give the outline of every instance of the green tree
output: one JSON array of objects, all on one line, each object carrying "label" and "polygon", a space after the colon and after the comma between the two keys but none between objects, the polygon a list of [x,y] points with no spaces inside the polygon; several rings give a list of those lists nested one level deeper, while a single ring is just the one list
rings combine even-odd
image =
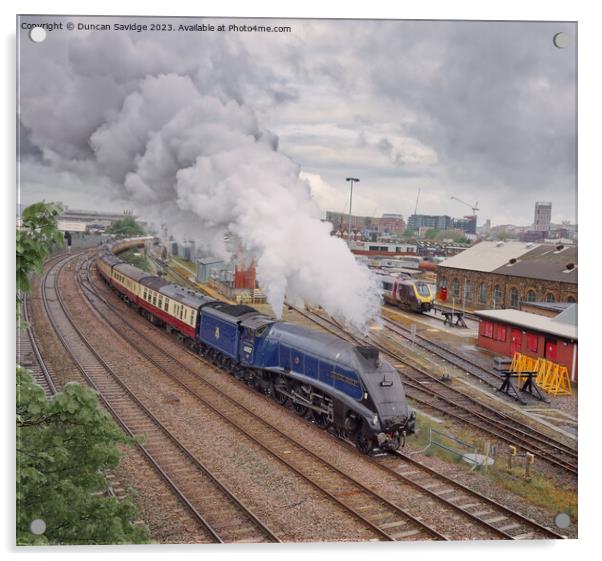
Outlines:
[{"label": "green tree", "polygon": [[130,216],[127,216],[122,219],[117,220],[112,223],[106,231],[107,233],[115,235],[119,237],[132,237],[145,235],[146,232],[134,218]]},{"label": "green tree", "polygon": [[425,234],[425,238],[432,240],[435,240],[437,237],[440,231],[441,230],[435,229],[429,229]]},{"label": "green tree", "polygon": [[[17,541],[18,545],[35,544],[108,544],[148,542],[148,528],[131,524],[137,515],[135,506],[128,500],[120,502],[116,498],[104,495],[109,488],[103,472],[118,465],[120,454],[115,443],[129,441],[107,412],[99,407],[98,400],[93,391],[74,382],[69,383],[51,400],[47,399],[41,387],[34,382],[29,372],[17,367]],[[32,520],[43,520],[47,528],[41,536],[29,531]]]},{"label": "green tree", "polygon": [[20,227],[16,230],[16,277],[17,299],[17,312],[19,308],[20,298],[21,293],[30,291],[31,287],[29,278],[32,273],[42,271],[44,261],[54,248],[63,244],[63,236],[57,228],[57,219],[62,210],[58,204],[40,202],[27,207],[22,212]]},{"label": "green tree", "polygon": [[[35,383],[30,372],[17,366],[16,376],[17,392],[16,414],[17,464],[16,498],[17,544],[73,544],[148,543],[148,529],[131,524],[137,517],[137,511],[130,501],[120,501],[103,495],[108,487],[103,471],[117,466],[120,454],[116,444],[130,442],[105,410],[100,408],[94,391],[71,382],[51,400],[46,399],[43,389]],[[17,291],[17,305],[20,293],[31,291],[30,274],[42,271],[44,261],[56,244],[62,244],[62,236],[55,226],[61,208],[53,203],[37,203],[23,210],[21,226],[16,233]],[[40,536],[30,531],[30,523],[35,520],[43,520],[47,529]]]}]

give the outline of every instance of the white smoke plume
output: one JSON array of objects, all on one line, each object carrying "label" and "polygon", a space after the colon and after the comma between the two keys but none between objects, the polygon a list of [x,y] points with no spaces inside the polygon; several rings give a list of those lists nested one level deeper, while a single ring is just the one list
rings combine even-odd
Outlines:
[{"label": "white smoke plume", "polygon": [[88,189],[91,202],[100,195],[132,204],[139,215],[167,225],[178,241],[192,239],[220,257],[230,258],[223,236],[227,231],[235,236],[244,258],[256,260],[257,277],[277,317],[281,315],[285,299],[294,304],[314,303],[360,330],[380,314],[380,287],[367,268],[357,263],[343,241],[330,235],[330,225],[320,221],[320,211],[298,165],[278,151],[278,137],[261,127],[247,99],[280,101],[295,93],[282,89],[272,71],[252,63],[236,38],[213,43],[204,37],[201,48],[191,49],[191,42],[170,37],[163,45],[120,35],[111,38],[99,34],[83,39],[70,39],[70,35],[56,36],[45,51],[36,51],[26,42],[22,47],[20,124],[23,128],[21,144],[24,182],[39,191],[45,182],[60,184],[63,191]]},{"label": "white smoke plume", "polygon": [[367,268],[358,264],[343,241],[330,235],[330,224],[321,222],[319,209],[312,198],[308,184],[300,178],[299,166],[277,151],[277,139],[268,131],[261,129],[253,112],[235,101],[224,102],[215,97],[203,96],[189,78],[174,75],[145,78],[138,90],[127,97],[119,114],[92,134],[91,145],[99,162],[115,180],[121,180],[129,198],[161,220],[166,221],[177,236],[195,239],[198,243],[223,256],[227,253],[223,240],[225,231],[235,234],[246,256],[255,258],[258,278],[276,315],[280,317],[285,299],[297,304],[308,302],[320,305],[332,314],[361,329],[378,315],[380,296],[377,282]]}]

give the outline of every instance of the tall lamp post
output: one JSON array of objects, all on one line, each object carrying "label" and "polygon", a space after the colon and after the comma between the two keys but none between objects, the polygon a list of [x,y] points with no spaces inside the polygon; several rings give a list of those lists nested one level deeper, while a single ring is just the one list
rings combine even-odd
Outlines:
[{"label": "tall lamp post", "polygon": [[348,242],[351,246],[351,232],[352,210],[352,204],[353,186],[354,182],[359,182],[360,180],[358,178],[348,177],[347,176],[346,181],[350,182],[350,200],[349,211],[348,234]]}]

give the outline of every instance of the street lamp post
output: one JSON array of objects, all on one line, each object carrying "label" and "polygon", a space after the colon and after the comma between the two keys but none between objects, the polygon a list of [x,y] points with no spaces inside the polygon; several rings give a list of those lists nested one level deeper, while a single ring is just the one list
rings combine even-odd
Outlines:
[{"label": "street lamp post", "polygon": [[351,246],[351,232],[352,210],[352,204],[353,186],[354,182],[359,182],[360,180],[358,178],[348,177],[347,176],[346,181],[350,182],[350,200],[349,211],[348,234],[348,242]]}]

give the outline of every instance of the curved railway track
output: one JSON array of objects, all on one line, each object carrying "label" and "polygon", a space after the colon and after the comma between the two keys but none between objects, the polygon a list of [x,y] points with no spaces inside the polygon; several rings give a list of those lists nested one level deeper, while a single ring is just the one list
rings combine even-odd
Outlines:
[{"label": "curved railway track", "polygon": [[[417,403],[433,409],[487,433],[502,442],[519,447],[523,450],[532,453],[547,463],[573,475],[577,475],[577,452],[574,448],[554,439],[459,391],[423,369],[409,363],[406,358],[393,348],[377,340],[373,335],[368,335],[369,341],[385,355],[402,366],[397,368],[403,380],[407,395]],[[298,313],[330,332],[361,345],[367,341],[351,334],[335,321],[325,318],[320,314],[295,308]]]},{"label": "curved railway track", "polygon": [[[341,469],[319,456],[299,441],[287,435],[222,390],[209,379],[202,378],[179,358],[159,346],[157,339],[168,335],[158,331],[153,345],[148,339],[148,332],[144,333],[121,315],[116,307],[100,294],[91,281],[88,268],[79,281],[90,303],[113,329],[147,359],[185,389],[274,456],[277,461],[282,462],[343,505],[347,510],[351,509],[376,530],[381,539],[446,539],[443,535],[436,533],[418,520],[409,515],[387,499],[341,471]],[[385,464],[390,459],[370,460],[386,474],[389,481],[397,484],[401,483],[419,492],[422,500],[433,508],[444,509],[455,519],[482,529],[481,539],[492,537],[505,539],[559,538],[563,536],[473,491],[430,469],[428,481],[418,481],[407,473],[407,465],[413,465],[414,461],[399,455],[405,463],[405,472],[399,469],[399,459],[393,467]],[[198,361],[199,356],[185,349],[185,353]],[[316,476],[321,469],[325,476],[316,482]],[[334,475],[340,477],[333,487]],[[422,474],[426,473],[429,468],[423,467]],[[449,496],[449,488],[453,489],[453,496]],[[469,496],[473,503],[465,500]]]},{"label": "curved railway track", "polygon": [[[422,522],[416,517],[358,480],[353,478],[268,422],[244,405],[230,397],[208,378],[201,378],[175,355],[170,354],[147,341],[146,336],[129,321],[115,313],[115,307],[99,294],[86,274],[82,287],[87,293],[88,301],[104,321],[123,339],[148,361],[204,406],[216,414],[279,462],[292,471],[362,523],[373,533],[375,539],[389,541],[410,540],[446,540],[445,536]],[[194,355],[196,360],[200,359],[199,355]],[[99,308],[106,307],[104,312]]]},{"label": "curved railway track", "polygon": [[21,307],[23,320],[26,324],[25,335],[22,330],[17,329],[17,344],[16,351],[18,364],[32,372],[35,380],[43,389],[47,397],[52,397],[57,391],[49,371],[41,355],[30,321],[28,306],[28,300],[25,294],[22,297],[22,302]]},{"label": "curved railway track", "polygon": [[44,308],[56,334],[84,378],[97,392],[105,406],[130,437],[144,436],[145,444],[137,443],[143,453],[176,495],[192,514],[211,542],[279,542],[279,538],[266,526],[205,466],[150,412],[102,358],[77,327],[65,305],[58,284],[59,275],[65,266],[76,257],[71,256],[52,265],[47,271],[42,282],[42,292]]}]

